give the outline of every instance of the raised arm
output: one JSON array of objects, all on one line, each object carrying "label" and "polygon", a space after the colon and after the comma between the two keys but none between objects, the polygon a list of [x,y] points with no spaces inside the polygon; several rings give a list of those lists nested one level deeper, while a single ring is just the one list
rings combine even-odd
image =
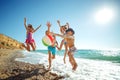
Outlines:
[{"label": "raised arm", "polygon": [[70,36],[58,34],[56,33],[52,33],[53,35],[58,36],[64,38],[70,38],[74,39],[74,36]]},{"label": "raised arm", "polygon": [[58,36],[64,38],[64,36],[60,34],[54,33],[52,33],[53,35]]},{"label": "raised arm", "polygon": [[59,51],[60,50],[61,50],[64,44],[64,38],[61,42],[60,47],[57,46]]},{"label": "raised arm", "polygon": [[46,22],[48,23],[46,24],[48,28],[48,32],[50,32],[51,23],[50,22]]},{"label": "raised arm", "polygon": [[60,22],[58,19],[57,22],[59,26],[60,27],[61,27]]},{"label": "raised arm", "polygon": [[41,25],[37,27],[34,31],[35,33],[41,26]]},{"label": "raised arm", "polygon": [[25,17],[24,19],[24,25],[27,31],[26,19]]},{"label": "raised arm", "polygon": [[69,29],[69,23],[67,21],[66,25],[68,26]]}]

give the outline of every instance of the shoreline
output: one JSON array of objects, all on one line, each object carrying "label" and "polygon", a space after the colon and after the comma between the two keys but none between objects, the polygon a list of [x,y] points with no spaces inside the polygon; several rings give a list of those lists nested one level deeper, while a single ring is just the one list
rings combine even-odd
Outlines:
[{"label": "shoreline", "polygon": [[15,58],[19,58],[24,56],[20,53],[20,50],[16,50],[4,49],[0,49],[0,65],[3,65],[1,66],[0,67],[0,80],[57,80],[65,78],[63,77],[65,76],[60,76],[55,73],[51,73],[51,72],[45,69],[44,64],[33,64],[17,61],[15,61]]}]

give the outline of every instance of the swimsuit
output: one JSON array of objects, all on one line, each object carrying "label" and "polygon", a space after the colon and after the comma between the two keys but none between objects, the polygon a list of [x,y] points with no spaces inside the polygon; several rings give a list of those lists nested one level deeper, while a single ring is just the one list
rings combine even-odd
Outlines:
[{"label": "swimsuit", "polygon": [[69,51],[70,52],[75,52],[77,50],[75,46],[74,46],[70,48]]},{"label": "swimsuit", "polygon": [[55,55],[56,51],[56,47],[50,46],[48,46],[48,50],[53,53],[51,54],[54,55]]},{"label": "swimsuit", "polygon": [[48,46],[48,51],[49,51],[53,54],[51,55],[55,55],[56,51],[56,47],[58,43],[57,44],[57,40],[54,45],[55,46]]},{"label": "swimsuit", "polygon": [[[66,39],[63,39],[63,42],[66,46],[67,42]],[[67,33],[62,34],[65,36],[66,34]]]},{"label": "swimsuit", "polygon": [[67,43],[68,42],[64,39],[63,38],[63,42],[66,46]]},{"label": "swimsuit", "polygon": [[33,38],[32,37],[32,32],[28,32],[26,41],[24,42],[27,43],[31,44],[35,42]]}]

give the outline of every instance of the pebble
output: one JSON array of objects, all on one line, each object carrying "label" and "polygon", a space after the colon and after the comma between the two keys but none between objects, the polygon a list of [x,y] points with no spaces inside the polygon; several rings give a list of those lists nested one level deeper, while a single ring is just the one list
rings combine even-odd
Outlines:
[{"label": "pebble", "polygon": [[11,69],[9,68],[4,71],[5,72],[0,72],[0,79],[9,80],[58,80],[65,77],[62,76],[58,76],[58,75],[54,73],[50,73],[52,72],[46,70],[44,66],[45,65],[40,64],[36,64],[36,65],[28,63],[21,62],[15,61],[11,63],[13,63],[13,66],[12,64]]}]

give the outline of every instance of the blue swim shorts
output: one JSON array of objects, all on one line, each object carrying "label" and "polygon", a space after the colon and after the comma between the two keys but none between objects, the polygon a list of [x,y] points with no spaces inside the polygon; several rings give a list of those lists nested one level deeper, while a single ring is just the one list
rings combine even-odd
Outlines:
[{"label": "blue swim shorts", "polygon": [[51,55],[55,55],[56,51],[56,48],[51,46],[48,46],[48,50],[53,54]]}]

